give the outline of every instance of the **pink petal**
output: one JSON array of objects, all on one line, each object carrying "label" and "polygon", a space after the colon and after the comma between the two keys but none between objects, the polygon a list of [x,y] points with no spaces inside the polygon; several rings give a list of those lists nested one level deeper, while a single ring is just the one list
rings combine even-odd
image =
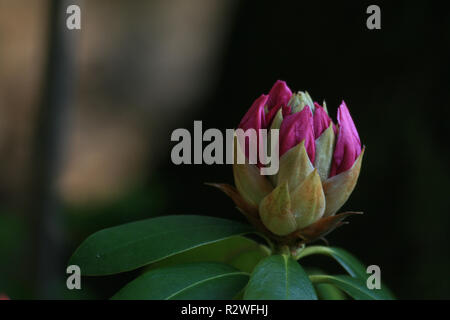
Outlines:
[{"label": "pink petal", "polygon": [[257,130],[262,128],[266,126],[264,106],[266,105],[268,99],[268,95],[262,95],[257,99],[256,99],[250,108],[244,116],[241,121],[238,127],[244,130],[248,130],[246,129],[252,128]]},{"label": "pink petal", "polygon": [[[255,129],[257,136],[257,148],[259,148],[259,142],[260,138],[259,129],[266,128],[265,112],[264,108],[266,104],[268,97],[267,95],[262,95],[257,99],[256,99],[241,121],[238,127],[245,131],[249,129]],[[249,139],[247,136],[245,139],[245,155],[249,160]],[[259,159],[259,151],[257,155],[257,159]],[[261,166],[259,160],[257,166]]]},{"label": "pink petal", "polygon": [[314,121],[314,136],[316,140],[329,126],[331,122],[330,118],[326,112],[319,104],[315,103],[315,110],[313,119]]},{"label": "pink petal", "polygon": [[359,136],[355,126],[344,100],[338,110],[338,117],[339,130],[330,173],[330,177],[334,176],[351,168],[353,164],[361,152],[361,144]]},{"label": "pink petal", "polygon": [[279,105],[278,107],[273,107],[275,108],[270,109],[266,115],[266,120],[267,128],[270,128],[273,119],[277,113],[280,108],[282,108],[282,112],[283,118],[287,116],[291,113],[291,107],[287,106],[283,106]]},{"label": "pink petal", "polygon": [[281,106],[287,106],[288,103],[292,95],[292,93],[285,81],[278,80],[273,86],[270,91],[268,95],[269,95],[269,98],[267,103],[269,110],[275,107],[279,108]]},{"label": "pink petal", "polygon": [[305,147],[311,161],[314,162],[315,154],[315,147],[313,127],[313,116],[310,108],[305,108],[301,111],[284,118],[280,128],[280,157],[287,151],[301,142],[305,139]]}]

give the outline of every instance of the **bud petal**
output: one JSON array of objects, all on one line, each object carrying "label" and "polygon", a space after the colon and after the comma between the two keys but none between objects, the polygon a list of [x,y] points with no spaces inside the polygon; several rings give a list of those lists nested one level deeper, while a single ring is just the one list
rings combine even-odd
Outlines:
[{"label": "bud petal", "polygon": [[311,110],[308,108],[304,108],[302,111],[297,113],[286,116],[283,121],[280,128],[280,157],[290,149],[294,147],[302,141],[305,140],[305,147],[309,156],[312,162],[314,161],[315,151],[314,137],[313,122],[313,118]]},{"label": "bud petal", "polygon": [[289,234],[293,232],[297,229],[296,221],[291,211],[291,206],[289,194],[289,188],[286,182],[280,185],[262,200],[259,209],[259,214],[264,225],[272,232],[277,235],[281,236]]},{"label": "bud petal", "polygon": [[315,110],[315,105],[312,98],[311,97],[307,91],[305,91],[305,95],[304,93],[306,104],[311,108],[311,110],[314,114]]},{"label": "bud petal", "polygon": [[238,163],[237,158],[238,158],[237,153],[242,153],[242,149],[239,144],[237,138],[235,138],[235,157],[233,165],[233,171],[235,183],[236,187],[243,198],[249,203],[253,205],[258,206],[262,199],[274,189],[271,184],[264,176],[260,175],[260,172],[257,166],[248,163],[240,164]]},{"label": "bud petal", "polygon": [[292,113],[296,113],[302,111],[305,105],[301,97],[301,95],[300,93],[297,93],[293,94],[289,102],[288,101],[288,106],[290,106],[292,111]]},{"label": "bud petal", "polygon": [[265,127],[266,123],[265,118],[265,112],[264,107],[266,104],[268,99],[268,95],[262,95],[257,99],[256,99],[250,108],[244,116],[241,121],[238,127],[243,129],[244,131],[251,128],[257,130]]},{"label": "bud petal", "polygon": [[349,169],[354,163],[356,159],[361,153],[361,144],[359,136],[355,126],[345,102],[342,103],[338,110],[338,117],[339,130],[334,153],[330,176],[336,175]]},{"label": "bud petal", "polygon": [[315,111],[313,117],[314,131],[314,135],[315,139],[316,139],[321,136],[322,133],[330,126],[331,120],[327,113],[325,111],[319,104],[315,103]]},{"label": "bud petal", "polygon": [[272,121],[270,129],[280,129],[282,121],[283,121],[283,115],[281,107],[277,112],[275,116]]},{"label": "bud petal", "polygon": [[331,125],[316,139],[315,144],[316,150],[314,166],[318,171],[320,177],[323,182],[328,178],[330,171],[333,155],[335,136],[334,131],[332,125]]},{"label": "bud petal", "polygon": [[[276,114],[271,125],[270,130],[275,129],[279,129],[283,120],[283,118],[282,109],[280,108]],[[267,143],[268,148],[267,152],[268,156],[271,156],[271,149],[272,143],[279,143],[279,141],[276,141],[272,142],[271,139],[271,135],[269,131],[268,135],[267,140],[268,138],[268,145]],[[273,185],[276,185],[277,178],[277,174],[273,175],[268,176],[268,177]]]},{"label": "bud petal", "polygon": [[291,208],[297,223],[297,228],[303,228],[315,222],[322,217],[325,209],[325,198],[319,174],[315,168],[304,181],[304,182],[291,192]]},{"label": "bud petal", "polygon": [[327,114],[329,114],[327,109],[326,102],[324,99],[323,104],[323,108]]},{"label": "bud petal", "polygon": [[323,187],[326,200],[326,207],[324,217],[332,216],[338,211],[347,200],[352,192],[357,182],[361,166],[362,160],[364,153],[364,147],[361,153],[356,160],[353,165],[350,169],[332,177],[328,179],[323,183]]},{"label": "bud petal", "polygon": [[292,95],[292,93],[285,81],[278,80],[273,86],[270,91],[268,95],[268,98],[269,96],[267,103],[269,111],[270,110],[275,107],[279,108],[281,106],[287,106],[288,103]]},{"label": "bud petal", "polygon": [[296,146],[285,153],[280,159],[280,164],[278,173],[277,186],[287,182],[291,190],[294,190],[298,185],[302,183],[305,179],[314,169],[308,156],[304,144],[306,143],[303,141]]},{"label": "bud petal", "polygon": [[299,91],[299,92],[293,95],[292,96],[288,103],[288,106],[290,106],[292,111],[292,113],[297,113],[303,110],[306,105],[308,105],[313,113],[315,108],[313,101],[307,92],[305,92]]}]

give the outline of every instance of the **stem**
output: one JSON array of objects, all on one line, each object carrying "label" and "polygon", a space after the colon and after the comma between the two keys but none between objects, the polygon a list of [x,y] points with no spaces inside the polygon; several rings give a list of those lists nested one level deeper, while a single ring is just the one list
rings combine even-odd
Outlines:
[{"label": "stem", "polygon": [[268,244],[269,245],[271,254],[273,254],[275,251],[275,247],[272,241],[264,234],[260,232],[257,232],[256,234],[263,238]]},{"label": "stem", "polygon": [[297,255],[295,256],[296,260],[300,260],[300,259],[310,255],[316,254],[320,254],[329,255],[329,252],[328,247],[322,246],[309,246],[311,247],[307,247],[299,251]]},{"label": "stem", "polygon": [[282,245],[277,248],[277,253],[280,254],[289,256],[291,255],[291,251],[289,247],[290,246],[284,245]]},{"label": "stem", "polygon": [[295,260],[299,260],[302,252],[305,250],[305,245],[304,243],[299,247],[297,248],[292,251],[292,255]]}]

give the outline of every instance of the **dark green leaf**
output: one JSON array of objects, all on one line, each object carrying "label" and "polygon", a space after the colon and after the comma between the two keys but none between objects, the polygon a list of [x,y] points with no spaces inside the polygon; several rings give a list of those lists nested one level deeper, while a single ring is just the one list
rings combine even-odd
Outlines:
[{"label": "dark green leaf", "polygon": [[[319,300],[346,300],[347,298],[346,294],[335,286],[327,283],[321,283],[317,284],[314,284],[314,287],[318,296]],[[305,270],[309,276],[314,275],[323,275],[324,273],[323,271],[318,268],[305,268]]]},{"label": "dark green leaf", "polygon": [[298,259],[314,254],[318,254],[327,255],[333,258],[353,277],[359,277],[363,279],[366,279],[368,275],[367,275],[365,266],[355,257],[343,249],[339,248],[322,246],[310,246],[301,251]]},{"label": "dark green leaf", "polygon": [[102,230],[88,237],[75,252],[70,260],[69,264],[74,264],[79,266],[83,275],[107,275],[132,270],[194,248],[228,238],[232,236],[245,234],[254,231],[249,225],[229,220],[205,216],[185,215],[176,215],[153,218]]},{"label": "dark green leaf", "polygon": [[319,300],[347,300],[348,298],[343,291],[342,291],[335,286],[330,284],[324,283],[322,284],[317,284],[313,286],[315,287]]},{"label": "dark green leaf", "polygon": [[255,299],[282,300],[316,300],[317,298],[313,287],[307,275],[301,266],[292,257],[284,255],[273,255],[261,261],[255,268],[252,274],[244,295],[244,299],[250,300]]},{"label": "dark green leaf", "polygon": [[[321,246],[310,246],[301,251],[299,255],[299,259],[310,255],[317,254],[328,255],[334,259],[347,271],[349,275],[355,278],[359,278],[365,282],[370,275],[366,271],[366,267],[354,256],[345,250],[340,248]],[[394,295],[390,291],[388,287],[382,283],[383,291],[392,299],[394,299]]]},{"label": "dark green leaf", "polygon": [[250,273],[259,261],[269,255],[269,252],[266,250],[259,244],[253,240],[242,236],[233,236],[233,237],[198,247],[172,256],[152,264],[147,268],[153,269],[185,263],[202,262],[221,262],[232,266],[242,271]]},{"label": "dark green leaf", "polygon": [[313,275],[309,277],[315,285],[324,283],[331,284],[339,288],[345,292],[350,296],[357,300],[390,300],[393,298],[382,289],[368,289],[365,281],[359,278],[355,278],[345,275],[332,276],[330,275]]},{"label": "dark green leaf", "polygon": [[214,263],[194,263],[190,264],[178,265],[152,270],[135,279],[118,292],[112,299],[118,299],[122,300],[126,299],[167,300],[205,299],[209,300],[222,299],[231,299],[237,295],[245,286],[249,278],[248,274],[237,270],[224,264]]}]

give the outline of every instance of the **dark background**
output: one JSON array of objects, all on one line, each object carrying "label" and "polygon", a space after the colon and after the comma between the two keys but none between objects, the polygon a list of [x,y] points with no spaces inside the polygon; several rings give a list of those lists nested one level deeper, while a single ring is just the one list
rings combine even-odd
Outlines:
[{"label": "dark background", "polygon": [[[158,146],[143,144],[153,156],[140,172],[140,179],[112,197],[88,204],[79,204],[62,200],[62,213],[64,217],[64,258],[68,256],[88,234],[108,226],[160,214],[200,214],[242,219],[232,202],[223,193],[204,185],[204,181],[233,183],[231,166],[214,165],[172,165],[170,158],[172,130],[185,127],[193,133],[193,120],[203,120],[203,129],[212,128],[226,129],[235,127],[253,101],[262,93],[267,93],[277,79],[285,80],[293,91],[307,90],[319,104],[325,99],[331,116],[336,120],[336,109],[343,98],[347,103],[366,151],[358,184],[349,200],[341,210],[362,210],[364,215],[351,218],[350,223],[326,237],[332,245],[342,247],[353,253],[366,264],[375,264],[381,266],[382,278],[399,299],[450,299],[449,204],[449,178],[448,118],[450,111],[448,87],[450,78],[449,65],[450,14],[439,2],[413,1],[370,2],[304,1],[237,1],[233,10],[227,16],[226,30],[221,37],[221,45],[216,52],[214,67],[193,73],[188,82],[205,81],[204,71],[213,74],[205,90],[194,99],[184,101],[185,109],[147,109],[148,123],[159,119],[163,110],[164,118],[174,118],[157,131],[152,131],[152,125],[143,125],[153,140],[158,140]],[[0,289],[15,297],[35,297],[32,285],[21,275],[30,273],[23,261],[27,261],[27,235],[30,227],[21,226],[27,215],[5,194],[4,239],[0,246],[0,265],[7,270],[0,275]],[[123,72],[106,74],[105,78],[117,77],[117,81],[100,90],[126,102],[135,98],[137,89],[127,89],[122,77],[134,74],[133,64],[139,65],[139,60],[119,59]],[[92,287],[89,297],[107,297],[134,275],[126,275],[121,278],[93,279],[88,282]],[[367,30],[366,25],[366,9],[372,3],[381,7],[381,30]],[[137,35],[128,39],[126,50],[139,52],[148,50]],[[129,35],[141,33],[130,27]],[[85,73],[87,81],[96,74]],[[10,242],[22,249],[11,249]],[[12,266],[12,262],[23,267],[17,269]],[[77,92],[75,103],[81,99]]]},{"label": "dark background", "polygon": [[[251,1],[241,4],[223,57],[219,84],[206,100],[200,113],[186,116],[178,127],[192,128],[192,120],[203,119],[204,126],[224,129],[237,124],[251,102],[262,93],[267,93],[275,79],[285,79],[292,90],[308,90],[316,101],[325,100],[334,119],[339,102],[344,99],[349,107],[363,143],[367,148],[358,185],[343,209],[362,210],[366,215],[353,218],[350,224],[332,233],[328,238],[331,243],[348,249],[368,264],[378,264],[381,268],[383,278],[400,298],[449,298],[450,278],[448,274],[450,267],[449,233],[450,227],[449,205],[446,199],[449,194],[449,157],[447,123],[449,112],[449,58],[450,21],[448,11],[433,2],[394,1],[380,4],[382,15],[382,29],[373,31],[366,28],[365,8],[371,3],[308,1],[285,2],[259,1],[257,5]],[[238,218],[239,212],[233,209],[233,203],[217,191],[201,185],[203,181],[232,182],[231,168],[216,166],[174,166],[166,163],[159,174],[170,179],[171,190],[177,199],[171,202],[169,212],[198,212]]]}]

